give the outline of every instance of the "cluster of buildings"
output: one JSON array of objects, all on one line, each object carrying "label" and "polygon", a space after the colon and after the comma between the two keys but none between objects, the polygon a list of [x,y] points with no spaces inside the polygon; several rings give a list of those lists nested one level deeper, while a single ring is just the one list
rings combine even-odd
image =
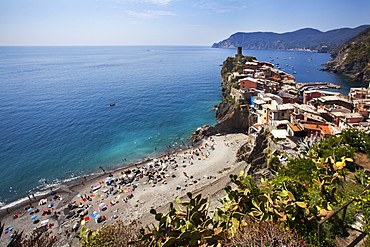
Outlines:
[{"label": "cluster of buildings", "polygon": [[263,125],[268,125],[273,129],[272,134],[277,138],[285,139],[290,137],[292,139],[299,139],[305,137],[324,137],[330,135],[335,135],[341,133],[343,129],[356,127],[361,128],[365,128],[370,127],[369,115],[370,111],[370,88],[351,88],[349,95],[344,95],[338,92],[335,92],[315,89],[318,87],[323,88],[334,87],[329,83],[312,83],[303,86],[297,84],[293,76],[282,71],[274,68],[272,63],[254,61],[252,62],[246,62],[242,73],[235,72],[229,75],[228,80],[232,84],[231,95],[239,104],[248,106],[254,125],[250,127],[249,134],[257,133],[261,129]]}]

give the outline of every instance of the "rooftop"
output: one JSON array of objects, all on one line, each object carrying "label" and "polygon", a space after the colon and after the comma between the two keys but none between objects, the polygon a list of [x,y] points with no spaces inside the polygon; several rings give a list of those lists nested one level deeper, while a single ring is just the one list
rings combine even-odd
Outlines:
[{"label": "rooftop", "polygon": [[336,95],[338,96],[326,96],[318,98],[318,100],[324,103],[328,101],[342,101],[350,103],[349,99],[347,97],[343,96],[342,96]]},{"label": "rooftop", "polygon": [[301,130],[297,125],[290,123],[288,123],[289,126],[294,132],[301,131]]},{"label": "rooftop", "polygon": [[329,125],[328,124],[316,123],[309,122],[301,123],[301,125],[306,129],[316,130],[320,131],[325,134],[327,135],[332,134],[332,132]]},{"label": "rooftop", "polygon": [[295,108],[293,104],[281,104],[283,105],[278,105],[277,108],[279,110],[293,110]]}]

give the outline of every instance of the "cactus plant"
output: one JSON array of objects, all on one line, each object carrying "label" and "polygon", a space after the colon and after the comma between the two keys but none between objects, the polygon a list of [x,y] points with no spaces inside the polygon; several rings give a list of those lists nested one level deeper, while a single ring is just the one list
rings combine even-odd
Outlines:
[{"label": "cactus plant", "polygon": [[[136,241],[141,242],[148,241],[150,246],[159,246],[163,247],[174,246],[199,246],[206,243],[209,246],[217,245],[220,240],[224,239],[224,233],[222,228],[218,226],[214,220],[208,215],[209,199],[202,198],[200,194],[194,197],[191,193],[186,193],[190,201],[183,201],[176,197],[176,201],[180,206],[176,210],[171,202],[168,214],[157,213],[154,208],[150,212],[155,215],[155,219],[159,223],[155,226],[147,227],[147,230],[142,229],[140,238]],[[180,207],[181,204],[185,208]]]}]

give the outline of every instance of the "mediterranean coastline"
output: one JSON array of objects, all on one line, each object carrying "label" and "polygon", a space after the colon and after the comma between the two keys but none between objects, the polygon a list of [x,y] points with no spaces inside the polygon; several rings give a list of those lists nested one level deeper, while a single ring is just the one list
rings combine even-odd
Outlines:
[{"label": "mediterranean coastline", "polygon": [[[187,192],[198,193],[211,196],[211,208],[217,206],[218,198],[224,196],[223,188],[229,183],[229,174],[236,174],[245,169],[248,165],[246,161],[236,156],[240,149],[247,143],[254,144],[255,136],[246,134],[258,119],[250,120],[246,126],[236,126],[222,123],[226,115],[219,112],[223,107],[218,105],[218,116],[219,124],[208,128],[206,132],[200,133],[198,128],[197,139],[200,143],[196,145],[188,145],[154,158],[150,158],[136,164],[113,170],[103,168],[95,175],[79,177],[69,184],[64,184],[56,188],[52,188],[43,195],[34,194],[32,193],[19,204],[13,207],[6,206],[2,208],[1,214],[6,227],[29,234],[36,227],[46,227],[60,237],[60,244],[70,244],[75,245],[78,240],[74,237],[79,227],[84,225],[91,229],[98,229],[101,225],[119,220],[129,223],[134,220],[138,220],[146,225],[155,219],[149,212],[153,208],[160,212],[167,210],[168,204],[176,198],[184,198]],[[226,88],[226,82],[223,77],[223,97],[224,101],[233,91],[233,97],[244,97],[233,90],[225,92]],[[282,71],[287,80],[292,80],[294,77]],[[245,116],[233,114],[243,120]],[[249,88],[253,81],[246,84]],[[268,66],[269,62],[263,64]],[[13,232],[9,231],[9,236]]]}]

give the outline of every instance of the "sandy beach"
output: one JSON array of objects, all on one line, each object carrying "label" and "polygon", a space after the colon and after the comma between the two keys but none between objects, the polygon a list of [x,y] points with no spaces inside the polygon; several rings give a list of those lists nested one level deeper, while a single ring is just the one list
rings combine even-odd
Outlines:
[{"label": "sandy beach", "polygon": [[95,177],[83,177],[78,180],[78,185],[70,187],[64,185],[50,192],[47,196],[36,198],[30,196],[28,201],[20,207],[10,208],[1,212],[1,221],[4,225],[4,231],[0,242],[0,246],[6,246],[14,231],[24,231],[24,236],[30,234],[36,227],[45,227],[59,238],[58,246],[78,246],[78,239],[74,230],[84,225],[93,230],[100,228],[104,224],[108,224],[118,220],[129,223],[135,219],[145,224],[155,221],[153,216],[149,212],[152,207],[161,212],[167,212],[169,203],[174,201],[175,197],[186,198],[187,191],[196,194],[201,193],[203,197],[211,195],[211,208],[221,206],[216,199],[225,195],[223,189],[230,181],[229,174],[237,174],[245,167],[245,163],[236,163],[236,150],[249,139],[246,134],[228,134],[212,136],[205,139],[196,147],[185,150],[179,150],[171,154],[147,161],[129,168],[125,168],[112,172],[106,171]]}]

